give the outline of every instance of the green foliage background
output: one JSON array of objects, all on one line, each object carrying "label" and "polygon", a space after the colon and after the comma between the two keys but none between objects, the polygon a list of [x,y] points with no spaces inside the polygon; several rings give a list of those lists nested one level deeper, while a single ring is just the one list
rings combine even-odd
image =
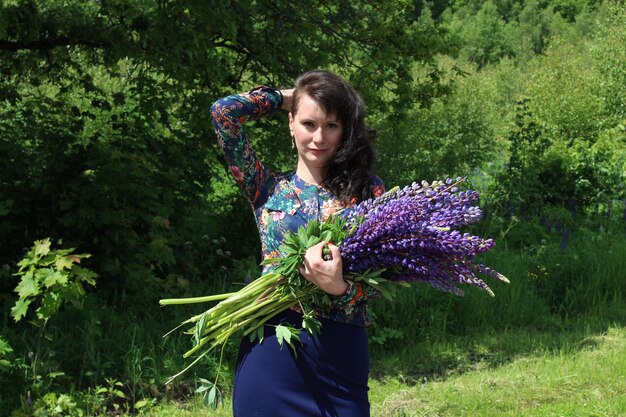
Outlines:
[{"label": "green foliage background", "polygon": [[[605,274],[586,262],[590,242],[595,240],[596,255],[623,251],[626,214],[626,11],[622,1],[574,0],[483,0],[374,2],[358,0],[336,2],[149,0],[117,1],[4,0],[0,6],[0,308],[4,317],[0,333],[0,370],[19,382],[0,385],[3,412],[24,408],[27,393],[42,399],[46,392],[94,388],[89,405],[95,414],[114,410],[116,379],[124,380],[127,412],[138,398],[187,395],[185,383],[166,395],[153,386],[180,367],[180,361],[163,353],[184,351],[184,339],[158,343],[153,340],[190,311],[157,310],[157,299],[222,291],[258,274],[258,246],[252,214],[223,164],[207,112],[216,98],[261,84],[288,88],[299,73],[316,67],[334,70],[353,82],[368,103],[368,122],[377,129],[378,173],[390,187],[416,180],[468,175],[487,215],[478,232],[495,237],[498,247],[488,261],[497,267],[502,257],[520,262],[514,269],[500,268],[514,283],[511,289],[497,288],[500,320],[491,317],[485,300],[455,300],[420,287],[395,303],[373,306],[377,321],[370,331],[374,349],[468,332],[475,328],[537,325],[543,315],[568,316],[593,312],[607,318],[623,305],[623,258],[613,256]],[[15,295],[17,265],[34,241],[50,236],[57,245],[93,255],[80,265],[98,273],[97,287],[86,295],[83,311],[69,306],[42,331],[8,319]],[[249,127],[254,146],[266,163],[287,171],[296,164],[286,132],[286,115],[279,114]],[[36,371],[27,352],[40,349],[46,339],[48,355]],[[209,372],[215,364],[207,363],[198,373]]]}]

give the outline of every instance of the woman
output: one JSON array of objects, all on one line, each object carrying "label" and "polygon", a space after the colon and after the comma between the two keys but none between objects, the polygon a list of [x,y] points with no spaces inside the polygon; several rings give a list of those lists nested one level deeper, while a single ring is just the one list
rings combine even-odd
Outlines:
[{"label": "woman", "polygon": [[[236,180],[246,193],[256,217],[264,258],[276,257],[285,232],[296,230],[311,220],[324,220],[330,215],[359,201],[382,194],[384,190],[381,180],[372,174],[373,154],[371,143],[375,133],[364,126],[364,102],[352,86],[335,74],[324,71],[310,71],[298,77],[294,89],[282,90],[260,87],[243,94],[230,96],[219,100],[212,106],[211,111],[219,145]],[[282,349],[276,340],[273,326],[265,325],[265,338],[261,343],[244,340],[240,349],[236,371],[233,401],[234,417],[261,416],[325,416],[360,417],[369,415],[368,388],[369,359],[366,334],[368,289],[343,274],[339,248],[328,242],[331,259],[325,260],[322,255],[323,242],[307,250],[301,274],[332,297],[331,310],[320,311],[322,334],[314,339],[302,330],[296,353],[287,348]],[[299,159],[294,173],[276,173],[265,167],[252,150],[243,130],[242,123],[276,111],[281,108],[289,111],[289,128],[293,146],[297,149]],[[300,325],[303,317],[296,311],[288,311],[271,320],[273,325],[283,322]]]}]

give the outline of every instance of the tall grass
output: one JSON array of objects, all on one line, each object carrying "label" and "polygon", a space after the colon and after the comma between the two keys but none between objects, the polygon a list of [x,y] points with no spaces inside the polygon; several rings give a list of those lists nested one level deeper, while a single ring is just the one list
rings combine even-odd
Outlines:
[{"label": "tall grass", "polygon": [[[442,375],[464,367],[483,351],[496,352],[503,357],[530,352],[537,346],[565,346],[591,333],[606,331],[609,324],[626,325],[626,300],[626,236],[622,223],[610,223],[583,226],[570,234],[568,245],[563,248],[559,234],[531,246],[513,247],[501,244],[484,256],[481,261],[506,275],[511,281],[509,285],[498,282],[490,283],[496,295],[493,299],[480,290],[468,288],[464,297],[441,293],[422,284],[401,293],[393,302],[380,301],[372,303],[375,320],[370,329],[372,355],[379,374],[399,372],[412,374],[415,378]],[[514,329],[523,329],[529,340],[508,343],[506,334]],[[502,342],[490,340],[495,333]],[[544,334],[553,341],[542,340]],[[460,346],[456,345],[458,340],[463,340]]]}]

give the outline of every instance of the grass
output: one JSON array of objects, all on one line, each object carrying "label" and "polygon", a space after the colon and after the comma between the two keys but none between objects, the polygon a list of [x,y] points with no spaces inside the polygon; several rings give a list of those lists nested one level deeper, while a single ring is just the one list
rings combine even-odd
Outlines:
[{"label": "grass", "polygon": [[201,416],[224,417],[232,417],[232,404],[228,398],[223,405],[214,410],[212,410],[203,404],[201,400],[197,398],[185,403],[170,402],[165,404],[161,404],[142,414],[145,417],[194,417]]},{"label": "grass", "polygon": [[446,378],[416,384],[414,380],[400,377],[389,377],[371,381],[372,415],[382,417],[445,416],[626,416],[626,330],[622,327],[611,327],[606,334],[586,337],[576,346],[570,346],[554,351],[540,349],[534,353],[516,358],[500,366],[494,366],[488,361],[475,362],[471,370]]},{"label": "grass", "polygon": [[[370,383],[370,396],[373,417],[493,416],[589,416],[602,417],[626,415],[626,327],[610,326],[605,333],[588,334],[576,332],[559,335],[554,333],[540,335],[528,330],[489,335],[484,338],[483,357],[464,367],[450,367],[448,375],[419,378],[415,375],[405,375],[398,369],[385,375],[375,371]],[[211,413],[198,398],[187,401],[163,403],[141,414],[146,417],[161,417],[209,415],[223,417],[231,415],[231,404],[228,398],[223,406]],[[477,339],[471,340],[466,339],[448,345],[448,354],[470,357],[474,357]],[[530,351],[510,357],[498,355],[494,350],[498,344],[494,340],[520,344],[523,348],[511,350],[521,352],[534,344]],[[444,356],[444,348],[440,346],[437,354]],[[559,339],[558,343],[550,343],[551,338]]]}]

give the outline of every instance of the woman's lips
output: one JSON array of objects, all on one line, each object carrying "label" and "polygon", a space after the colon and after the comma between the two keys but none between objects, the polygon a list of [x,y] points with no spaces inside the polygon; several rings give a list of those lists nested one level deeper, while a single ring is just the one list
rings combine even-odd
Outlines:
[{"label": "woman's lips", "polygon": [[326,149],[309,149],[312,153],[316,155],[320,155],[326,152]]}]

